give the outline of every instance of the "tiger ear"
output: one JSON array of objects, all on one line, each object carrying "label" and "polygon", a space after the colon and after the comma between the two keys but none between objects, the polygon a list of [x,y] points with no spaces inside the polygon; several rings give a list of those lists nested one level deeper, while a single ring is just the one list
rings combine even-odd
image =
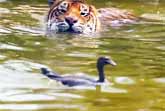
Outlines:
[{"label": "tiger ear", "polygon": [[48,0],[48,5],[51,6],[52,6],[55,0]]},{"label": "tiger ear", "polygon": [[90,5],[89,8],[90,8],[90,12],[92,12],[97,15],[97,9],[92,5]]},{"label": "tiger ear", "polygon": [[85,0],[71,0],[74,2],[78,2],[85,3]]},{"label": "tiger ear", "polygon": [[53,6],[51,5],[56,5],[63,0],[48,0],[49,7]]}]

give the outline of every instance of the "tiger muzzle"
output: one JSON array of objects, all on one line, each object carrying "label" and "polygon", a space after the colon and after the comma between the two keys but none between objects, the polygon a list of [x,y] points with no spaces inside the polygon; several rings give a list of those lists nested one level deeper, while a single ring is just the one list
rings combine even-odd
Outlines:
[{"label": "tiger muzzle", "polygon": [[66,17],[65,20],[68,24],[72,26],[73,24],[77,23],[78,20],[72,17]]}]

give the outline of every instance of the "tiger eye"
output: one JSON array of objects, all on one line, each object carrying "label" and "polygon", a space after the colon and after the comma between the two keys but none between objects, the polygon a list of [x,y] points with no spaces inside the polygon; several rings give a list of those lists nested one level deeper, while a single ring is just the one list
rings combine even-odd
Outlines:
[{"label": "tiger eye", "polygon": [[80,14],[85,17],[89,15],[89,13],[81,12]]},{"label": "tiger eye", "polygon": [[81,15],[85,15],[85,13],[81,12]]},{"label": "tiger eye", "polygon": [[67,11],[63,9],[59,10],[63,13],[65,13]]}]

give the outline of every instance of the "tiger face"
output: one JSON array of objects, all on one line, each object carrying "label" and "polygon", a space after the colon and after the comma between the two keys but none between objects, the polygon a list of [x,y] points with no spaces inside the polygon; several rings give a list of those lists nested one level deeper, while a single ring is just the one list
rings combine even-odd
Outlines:
[{"label": "tiger face", "polygon": [[55,0],[49,11],[47,19],[47,28],[49,31],[60,32],[68,32],[81,33],[85,33],[96,32],[99,28],[100,27],[99,22],[97,15],[97,11],[96,11],[95,7],[92,6],[87,4],[84,1],[80,0]]}]

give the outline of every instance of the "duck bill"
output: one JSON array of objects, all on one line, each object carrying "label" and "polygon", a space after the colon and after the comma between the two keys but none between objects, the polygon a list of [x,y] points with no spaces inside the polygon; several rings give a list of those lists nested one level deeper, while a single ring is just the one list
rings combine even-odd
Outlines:
[{"label": "duck bill", "polygon": [[116,66],[118,64],[112,60],[110,60],[107,62],[113,66]]}]

